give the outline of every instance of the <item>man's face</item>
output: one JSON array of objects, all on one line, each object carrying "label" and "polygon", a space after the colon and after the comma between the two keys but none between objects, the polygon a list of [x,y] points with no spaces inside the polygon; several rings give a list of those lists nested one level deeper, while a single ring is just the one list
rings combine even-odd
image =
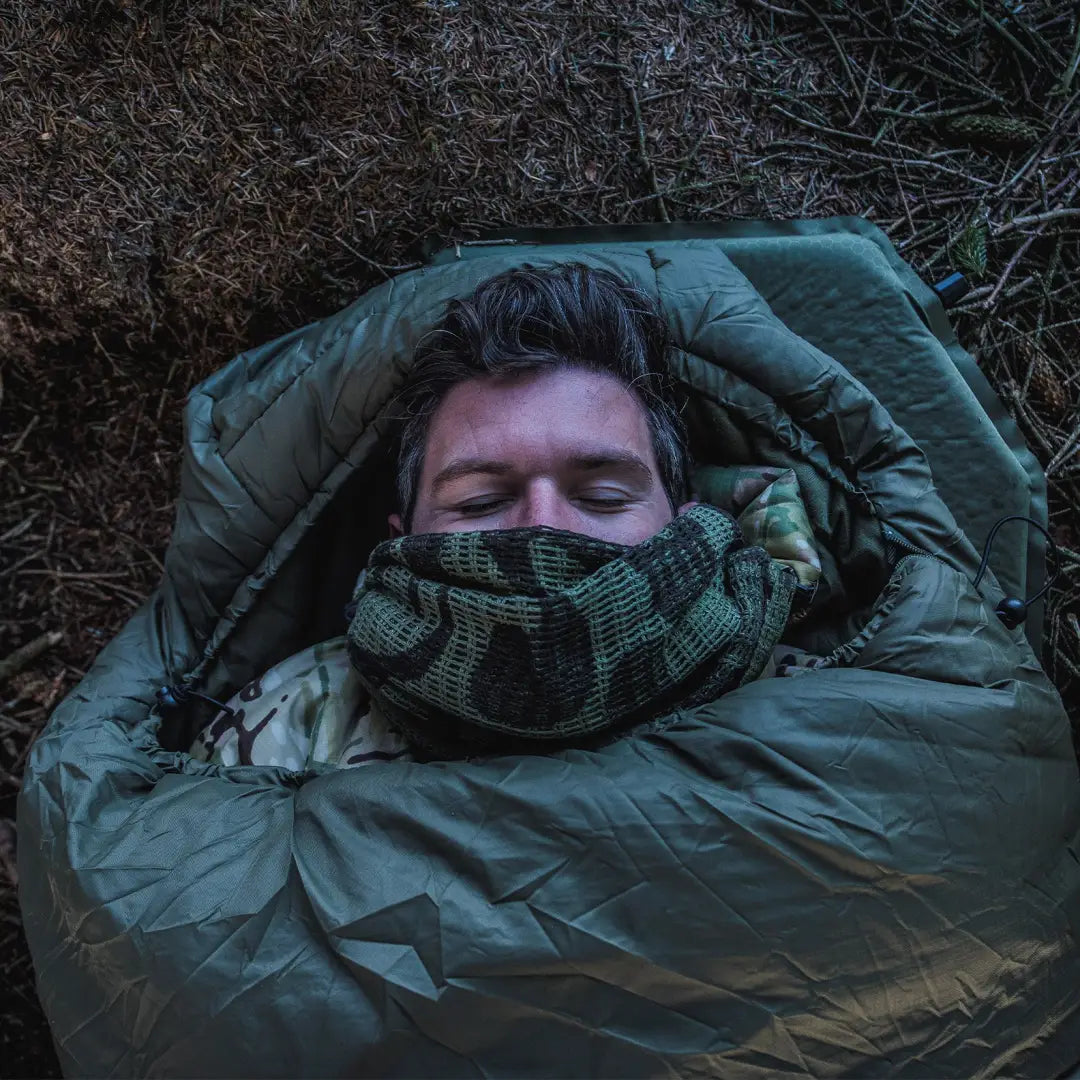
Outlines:
[{"label": "man's face", "polygon": [[[414,534],[503,529],[544,525],[626,545],[637,545],[663,528],[673,516],[657,467],[645,410],[636,396],[611,375],[564,368],[509,377],[481,377],[455,385],[440,403],[430,422],[412,524]],[[401,535],[400,516],[390,515],[391,535]],[[678,509],[681,514],[694,503],[688,503]]]}]

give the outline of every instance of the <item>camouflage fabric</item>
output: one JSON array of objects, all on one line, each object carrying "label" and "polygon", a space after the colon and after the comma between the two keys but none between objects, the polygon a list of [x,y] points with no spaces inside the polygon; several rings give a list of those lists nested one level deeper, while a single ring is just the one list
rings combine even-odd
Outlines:
[{"label": "camouflage fabric", "polygon": [[821,577],[821,565],[809,520],[799,490],[797,478],[794,469],[765,466],[702,466],[693,471],[691,480],[696,494],[705,502],[728,509],[736,517],[747,543],[763,546],[773,559],[794,569],[801,585],[813,586]]},{"label": "camouflage fabric", "polygon": [[562,530],[539,528],[414,535],[386,541],[375,548],[354,599],[355,613],[348,631],[350,656],[364,684],[391,722],[434,757],[456,757],[486,750],[522,749],[529,740],[548,745],[595,736],[708,701],[761,675],[787,622],[797,582],[796,573],[744,539],[736,519],[725,510],[699,504],[638,545],[629,547]]},{"label": "camouflage fabric", "polygon": [[[235,715],[222,711],[201,733],[189,751],[196,759],[222,765],[269,765],[300,771],[326,766],[353,767],[391,760],[414,761],[406,741],[377,712],[349,660],[344,635],[307,648],[270,669],[225,704]],[[818,665],[822,659],[792,646],[777,645],[758,678],[791,676]]]},{"label": "camouflage fabric", "polygon": [[344,636],[315,645],[285,660],[242,689],[201,733],[189,752],[197,759],[223,765],[274,765],[302,772],[318,765],[353,766],[375,762],[411,758],[405,740],[389,726],[372,705],[349,660]]}]

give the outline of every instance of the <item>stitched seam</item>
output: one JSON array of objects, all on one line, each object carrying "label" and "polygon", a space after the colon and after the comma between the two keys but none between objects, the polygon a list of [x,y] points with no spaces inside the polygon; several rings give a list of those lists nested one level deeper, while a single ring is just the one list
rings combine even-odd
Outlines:
[{"label": "stitched seam", "polygon": [[[388,310],[384,308],[373,312],[359,313],[359,317],[349,320],[340,326],[337,332],[310,355],[307,362],[267,401],[257,415],[253,417],[243,429],[237,433],[227,450],[220,451],[222,458],[232,454],[239,443],[262,419],[281,397],[287,392],[346,335],[352,333],[364,320],[386,315]],[[311,330],[324,323],[319,322],[312,325]]]}]

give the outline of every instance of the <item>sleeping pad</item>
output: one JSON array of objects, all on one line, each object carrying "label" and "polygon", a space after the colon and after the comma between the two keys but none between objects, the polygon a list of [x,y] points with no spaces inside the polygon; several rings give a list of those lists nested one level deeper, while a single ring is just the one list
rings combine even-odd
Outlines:
[{"label": "sleeping pad", "polygon": [[980,556],[939,495],[923,452],[861,381],[784,325],[712,240],[586,246],[574,257],[617,272],[655,297],[670,321],[693,456],[700,466],[762,465],[794,470],[822,567],[806,617],[789,623],[779,641],[824,659],[794,676],[758,679],[635,727],[600,747],[431,761],[389,760],[362,768],[230,766],[197,760],[186,750],[209,716],[197,698],[175,711],[156,705],[158,688],[175,684],[224,701],[282,659],[345,632],[342,608],[384,530],[393,487],[389,456],[394,398],[408,378],[415,344],[440,321],[448,301],[511,266],[555,262],[545,252],[504,251],[403,274],[366,294],[339,314],[242,355],[192,391],[185,413],[185,456],[177,517],[161,584],[57,709],[31,752],[19,804],[19,894],[42,1001],[67,1076],[1055,1076],[1080,1063],[1080,787],[1066,713],[1020,628],[1008,631],[993,612],[1002,592],[992,571],[973,587]]}]

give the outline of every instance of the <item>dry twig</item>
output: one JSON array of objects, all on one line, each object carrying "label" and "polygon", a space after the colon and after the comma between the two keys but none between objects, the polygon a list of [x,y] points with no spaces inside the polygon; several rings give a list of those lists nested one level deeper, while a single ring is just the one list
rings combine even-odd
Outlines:
[{"label": "dry twig", "polygon": [[58,632],[50,631],[39,635],[26,644],[15,650],[0,662],[0,683],[18,673],[62,640],[63,635]]}]

